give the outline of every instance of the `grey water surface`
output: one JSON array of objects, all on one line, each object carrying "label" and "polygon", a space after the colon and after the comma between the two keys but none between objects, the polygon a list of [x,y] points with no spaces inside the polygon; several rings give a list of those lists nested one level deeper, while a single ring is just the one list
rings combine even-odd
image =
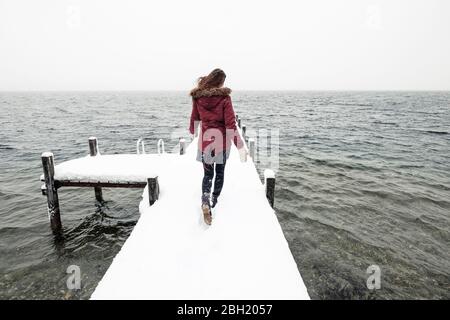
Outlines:
[{"label": "grey water surface", "polygon": [[[282,228],[311,297],[315,299],[450,299],[450,92],[234,92],[233,97],[235,109],[249,129],[279,129],[279,155],[275,207]],[[56,163],[87,155],[89,136],[98,137],[101,153],[135,153],[137,138],[145,138],[147,151],[156,152],[157,139],[164,138],[167,150],[175,148],[179,137],[188,137],[187,129],[191,106],[186,92],[47,92],[25,93],[0,93],[0,299],[88,299],[139,219],[138,205],[143,190],[105,189],[104,196],[107,201],[103,206],[96,203],[93,190],[68,188],[59,190],[64,231],[62,237],[54,236],[49,227],[45,197],[40,194],[41,153],[48,150],[54,152]],[[66,289],[67,267],[71,265],[80,265],[82,288],[77,291]],[[367,268],[372,265],[380,266],[381,273],[381,289],[372,291],[366,287]],[[260,173],[267,167],[263,156],[257,164]]]}]

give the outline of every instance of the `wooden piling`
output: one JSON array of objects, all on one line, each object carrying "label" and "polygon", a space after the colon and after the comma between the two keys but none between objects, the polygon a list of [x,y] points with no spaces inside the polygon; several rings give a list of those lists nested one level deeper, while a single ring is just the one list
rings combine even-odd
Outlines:
[{"label": "wooden piling", "polygon": [[246,130],[246,125],[242,125],[242,138],[245,140],[243,141],[247,141]]},{"label": "wooden piling", "polygon": [[186,146],[186,140],[184,138],[180,138],[179,143],[180,148],[179,149],[180,155],[184,155],[185,154]]},{"label": "wooden piling", "polygon": [[158,177],[156,176],[147,179],[148,189],[149,202],[150,206],[154,204],[159,197],[159,190]]},{"label": "wooden piling", "polygon": [[44,152],[41,157],[43,167],[45,186],[45,193],[47,197],[48,214],[50,222],[51,228],[54,232],[59,232],[62,228],[60,213],[59,200],[57,190],[57,186],[55,185],[54,174],[54,160],[53,153],[49,152]]},{"label": "wooden piling", "polygon": [[266,169],[264,172],[265,187],[266,197],[268,200],[272,208],[274,207],[275,193],[275,173],[270,169]]},{"label": "wooden piling", "polygon": [[237,123],[238,121],[238,127],[241,128],[241,120],[239,117]]},{"label": "wooden piling", "polygon": [[255,140],[252,138],[251,137],[248,141],[249,150],[249,154],[253,162],[256,163],[255,160]]},{"label": "wooden piling", "polygon": [[98,153],[98,142],[96,137],[91,137],[87,140],[89,140],[89,144],[90,156],[96,156]]},{"label": "wooden piling", "polygon": [[[97,156],[98,152],[98,142],[96,137],[90,137],[89,140],[89,144],[90,156]],[[100,187],[94,187],[96,201],[103,202],[102,188]]]}]

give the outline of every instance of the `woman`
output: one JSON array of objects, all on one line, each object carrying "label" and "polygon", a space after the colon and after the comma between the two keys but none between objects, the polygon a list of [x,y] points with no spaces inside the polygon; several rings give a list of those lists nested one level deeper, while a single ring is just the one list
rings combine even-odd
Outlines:
[{"label": "woman", "polygon": [[[193,101],[193,106],[190,121],[190,133],[194,134],[198,121],[201,121],[201,133],[199,136],[199,147],[197,159],[203,163],[204,173],[202,184],[202,207],[205,223],[210,225],[212,221],[211,208],[216,205],[224,183],[224,171],[227,158],[228,158],[232,140],[241,153],[246,152],[243,147],[243,143],[236,129],[235,115],[232,104],[230,95],[231,91],[229,88],[223,87],[226,76],[224,72],[220,69],[214,69],[210,74],[199,78],[197,87],[191,90],[190,94]],[[214,176],[214,170],[215,174],[214,189],[211,196],[212,181]]]}]

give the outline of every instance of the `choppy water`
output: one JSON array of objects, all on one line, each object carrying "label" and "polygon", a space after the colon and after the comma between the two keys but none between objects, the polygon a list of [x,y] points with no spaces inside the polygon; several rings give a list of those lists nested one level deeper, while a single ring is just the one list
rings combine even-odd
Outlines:
[{"label": "choppy water", "polygon": [[[276,207],[278,217],[311,297],[321,299],[450,298],[450,161],[450,93],[368,92],[238,92],[233,94],[235,109],[251,129],[276,128],[280,130],[280,166],[277,174]],[[88,298],[129,235],[139,217],[137,208],[142,190],[105,190],[106,206],[97,206],[92,190],[63,188],[60,193],[64,239],[55,239],[50,230],[46,212],[46,199],[40,194],[41,152],[50,150],[55,153],[55,161],[59,162],[88,154],[87,137],[98,136],[101,153],[135,152],[135,140],[141,136],[147,140],[147,148],[155,153],[157,138],[165,138],[166,148],[174,147],[179,136],[185,136],[191,105],[186,93],[175,92],[144,93],[0,93],[0,299],[37,298]],[[82,273],[82,290],[73,293],[66,288],[66,268],[73,264],[80,266]],[[381,289],[373,292],[366,288],[366,268],[374,263],[381,268]]]}]

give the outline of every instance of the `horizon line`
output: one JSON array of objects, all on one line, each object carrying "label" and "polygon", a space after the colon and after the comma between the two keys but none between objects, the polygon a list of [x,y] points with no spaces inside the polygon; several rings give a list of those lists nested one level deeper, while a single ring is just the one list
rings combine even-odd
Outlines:
[{"label": "horizon line", "polygon": [[[450,92],[450,89],[232,89],[233,92]],[[129,92],[186,92],[188,93],[191,89],[119,89],[97,89],[99,90],[89,89],[82,90],[76,89],[57,89],[59,90],[50,89],[40,90],[32,89],[30,90],[0,90],[0,93],[33,93],[46,92],[50,93],[63,92]]]}]

